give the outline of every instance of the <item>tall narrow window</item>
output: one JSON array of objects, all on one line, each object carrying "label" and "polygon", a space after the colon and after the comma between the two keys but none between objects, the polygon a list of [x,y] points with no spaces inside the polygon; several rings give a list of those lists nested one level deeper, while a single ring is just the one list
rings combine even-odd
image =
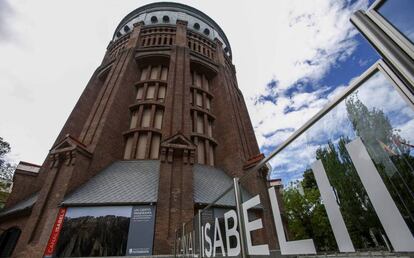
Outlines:
[{"label": "tall narrow window", "polygon": [[141,132],[138,139],[138,142],[136,156],[137,159],[144,159],[145,157],[146,148],[147,144],[147,134],[145,133],[141,134]]},{"label": "tall narrow window", "polygon": [[209,145],[209,165],[214,166],[214,149],[211,143]]},{"label": "tall narrow window", "polygon": [[146,67],[142,69],[141,72],[140,80],[142,81],[147,79],[147,75],[148,73],[149,67]]},{"label": "tall narrow window", "polygon": [[132,148],[133,144],[133,137],[131,136],[132,137],[128,137],[127,141],[125,146],[124,159],[130,159],[131,157]]},{"label": "tall narrow window", "polygon": [[161,76],[161,80],[162,80],[166,81],[168,76],[168,69],[167,67],[163,67],[162,70]]},{"label": "tall narrow window", "polygon": [[203,81],[204,89],[208,91],[210,90],[209,80],[204,76],[203,77],[204,80]]},{"label": "tall narrow window", "polygon": [[207,132],[209,137],[212,137],[212,121],[210,120],[208,120],[208,132]]},{"label": "tall narrow window", "polygon": [[151,159],[158,159],[159,155],[160,141],[160,135],[156,134],[155,133],[152,137],[151,143],[150,156]]},{"label": "tall narrow window", "polygon": [[158,79],[159,77],[159,66],[155,66],[151,68],[151,74],[150,79]]},{"label": "tall narrow window", "polygon": [[203,115],[197,115],[197,133],[203,134],[204,132],[204,122]]},{"label": "tall narrow window", "polygon": [[199,139],[198,144],[198,163],[203,164],[205,164],[205,147],[204,140]]},{"label": "tall narrow window", "polygon": [[137,111],[134,111],[132,114],[131,118],[130,129],[135,128],[137,127],[138,113]]},{"label": "tall narrow window", "polygon": [[151,85],[149,86],[148,86],[146,95],[146,99],[153,99],[155,96],[155,85]]},{"label": "tall narrow window", "polygon": [[141,122],[141,127],[150,127],[151,113],[151,109],[147,107],[148,108],[144,108],[144,109]]},{"label": "tall narrow window", "polygon": [[162,100],[165,99],[166,89],[166,87],[164,86],[159,86],[158,95],[158,99]]},{"label": "tall narrow window", "polygon": [[158,129],[161,129],[162,125],[163,114],[163,110],[161,109],[157,109],[155,116],[154,123],[154,127]]},{"label": "tall narrow window", "polygon": [[211,101],[209,97],[207,97],[206,100],[206,109],[210,110],[211,108]]},{"label": "tall narrow window", "polygon": [[194,84],[196,87],[200,87],[201,89],[201,76],[195,72],[194,73]]},{"label": "tall narrow window", "polygon": [[139,100],[143,98],[143,92],[144,88],[142,86],[140,87],[139,87],[137,91],[137,95],[136,99]]},{"label": "tall narrow window", "polygon": [[201,93],[197,92],[196,95],[196,105],[202,107],[203,103],[202,105],[202,99],[203,97]]}]

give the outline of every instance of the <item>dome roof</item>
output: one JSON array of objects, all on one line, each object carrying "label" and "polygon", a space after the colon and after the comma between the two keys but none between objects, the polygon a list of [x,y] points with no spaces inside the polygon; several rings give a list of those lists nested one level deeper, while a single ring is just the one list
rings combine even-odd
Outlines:
[{"label": "dome roof", "polygon": [[144,22],[145,25],[158,24],[171,24],[175,25],[177,20],[188,21],[187,27],[188,29],[197,33],[202,34],[212,40],[216,38],[223,43],[223,47],[227,53],[227,54],[231,56],[231,48],[226,36],[218,24],[208,16],[202,12],[192,7],[183,4],[170,2],[158,2],[154,3],[148,4],[134,10],[124,17],[115,30],[113,37],[113,41],[116,41],[121,36],[130,32],[136,22]]}]

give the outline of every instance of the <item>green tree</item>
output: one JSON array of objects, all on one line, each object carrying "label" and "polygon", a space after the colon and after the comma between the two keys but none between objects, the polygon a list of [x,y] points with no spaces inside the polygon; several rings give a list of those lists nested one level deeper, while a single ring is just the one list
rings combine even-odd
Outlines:
[{"label": "green tree", "polygon": [[[285,212],[287,217],[288,225],[289,239],[294,240],[313,238],[316,247],[320,251],[332,251],[338,248],[337,247],[325,210],[321,201],[320,194],[316,184],[316,181],[311,170],[309,169],[304,172],[304,177],[302,181],[297,181],[284,190],[283,196]],[[303,188],[303,194],[298,189],[299,187]]]},{"label": "green tree", "polygon": [[5,181],[10,181],[12,180],[15,168],[15,165],[10,163],[6,160],[6,156],[11,150],[10,144],[1,137],[0,138],[0,179],[7,180]]},{"label": "green tree", "polygon": [[16,166],[10,163],[6,160],[6,156],[10,151],[11,150],[10,145],[8,142],[4,141],[2,137],[0,137],[0,208],[1,210],[4,206],[8,197],[9,193],[6,189],[8,189],[8,185],[12,182],[15,167]]}]

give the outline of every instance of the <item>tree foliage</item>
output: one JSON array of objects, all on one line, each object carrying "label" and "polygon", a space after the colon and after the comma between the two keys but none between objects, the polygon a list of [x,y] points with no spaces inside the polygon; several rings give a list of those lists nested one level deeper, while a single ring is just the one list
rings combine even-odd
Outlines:
[{"label": "tree foliage", "polygon": [[15,168],[15,165],[8,162],[6,158],[6,156],[11,150],[10,144],[4,140],[2,139],[4,138],[0,137],[0,179],[10,181],[12,180]]}]

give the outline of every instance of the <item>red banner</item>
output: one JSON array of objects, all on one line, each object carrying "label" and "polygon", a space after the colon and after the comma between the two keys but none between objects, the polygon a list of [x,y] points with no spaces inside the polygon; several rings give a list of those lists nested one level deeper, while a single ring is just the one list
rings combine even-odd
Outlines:
[{"label": "red banner", "polygon": [[44,253],[44,257],[52,257],[55,251],[55,249],[59,236],[60,232],[62,228],[64,219],[66,212],[67,208],[60,208],[57,217],[53,228],[47,245]]}]

